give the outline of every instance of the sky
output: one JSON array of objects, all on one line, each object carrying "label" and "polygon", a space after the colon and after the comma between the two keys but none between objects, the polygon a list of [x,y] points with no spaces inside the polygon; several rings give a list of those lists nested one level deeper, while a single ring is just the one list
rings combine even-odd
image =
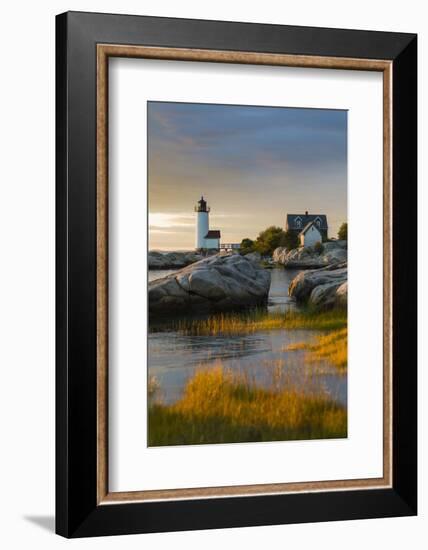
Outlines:
[{"label": "sky", "polygon": [[220,229],[222,243],[239,243],[244,238],[255,239],[259,232],[271,225],[284,227],[287,213],[300,213],[327,214],[330,237],[336,237],[341,223],[347,220],[347,112],[336,110],[159,102],[148,102],[148,154],[149,250],[193,250],[195,245],[195,218],[194,207],[202,194],[210,207],[210,229]]}]

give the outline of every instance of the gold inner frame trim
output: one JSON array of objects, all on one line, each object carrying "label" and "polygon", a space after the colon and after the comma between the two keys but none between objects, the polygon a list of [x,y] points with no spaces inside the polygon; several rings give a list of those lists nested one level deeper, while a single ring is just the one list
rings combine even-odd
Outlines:
[{"label": "gold inner frame trim", "polygon": [[[392,61],[363,59],[213,50],[98,44],[97,49],[97,504],[102,505],[114,503],[225,497],[304,492],[385,488],[392,486],[392,221]],[[108,483],[108,61],[109,57],[120,57],[280,66],[292,67],[376,71],[383,73],[383,307],[383,476],[379,478],[245,485],[235,486],[117,492],[109,492]]]}]

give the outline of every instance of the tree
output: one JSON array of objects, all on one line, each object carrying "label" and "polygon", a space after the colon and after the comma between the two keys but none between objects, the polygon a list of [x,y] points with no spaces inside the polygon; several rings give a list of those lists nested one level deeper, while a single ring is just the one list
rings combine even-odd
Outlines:
[{"label": "tree", "polygon": [[289,231],[283,232],[280,238],[279,246],[287,248],[289,250],[291,250],[298,247],[299,245],[299,241],[296,233],[293,231],[287,230]]},{"label": "tree", "polygon": [[254,241],[248,238],[244,238],[241,242],[240,247],[240,253],[243,255],[250,253],[254,251]]},{"label": "tree", "polygon": [[259,252],[263,256],[272,255],[273,251],[279,246],[280,240],[284,232],[283,232],[282,228],[275,226],[271,226],[259,233],[255,243],[255,250]]},{"label": "tree", "polygon": [[347,240],[348,226],[348,225],[345,221],[340,227],[338,232],[338,236],[339,240]]}]

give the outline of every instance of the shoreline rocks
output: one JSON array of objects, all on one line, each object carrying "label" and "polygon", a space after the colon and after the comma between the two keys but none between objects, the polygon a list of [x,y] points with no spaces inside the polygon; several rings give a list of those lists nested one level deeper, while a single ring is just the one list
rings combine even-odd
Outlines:
[{"label": "shoreline rocks", "polygon": [[261,254],[258,252],[250,252],[252,253],[245,254],[244,257],[248,260],[250,260],[254,262],[259,264],[262,260]]},{"label": "shoreline rocks", "polygon": [[333,264],[337,264],[347,260],[347,241],[331,241],[323,243],[321,252],[317,252],[313,247],[300,247],[295,249],[289,250],[283,247],[278,247],[273,253],[273,261],[287,268],[310,269],[322,268]]},{"label": "shoreline rocks", "polygon": [[262,268],[254,258],[232,254],[217,254],[195,263],[163,278],[150,282],[148,292],[150,313],[172,314],[188,311],[223,311],[258,305],[266,303],[270,287],[270,273]]},{"label": "shoreline rocks", "polygon": [[347,262],[343,262],[319,269],[303,271],[293,279],[289,287],[289,295],[295,298],[297,302],[305,303],[318,309],[329,309],[335,307],[347,307],[347,291],[348,287],[347,280]]},{"label": "shoreline rocks", "polygon": [[150,251],[148,254],[148,269],[169,269],[182,268],[201,260],[203,256],[194,252],[164,252]]}]

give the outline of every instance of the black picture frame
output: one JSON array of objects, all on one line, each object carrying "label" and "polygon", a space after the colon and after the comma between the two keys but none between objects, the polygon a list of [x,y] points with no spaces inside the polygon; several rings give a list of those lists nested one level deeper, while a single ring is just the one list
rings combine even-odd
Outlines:
[{"label": "black picture frame", "polygon": [[[415,228],[417,213],[417,35],[410,34],[119,15],[70,12],[56,16],[56,379],[56,533],[66,537],[76,537],[311,522],[415,515],[417,511],[417,290],[416,234],[409,239],[408,219]],[[316,56],[328,56],[392,61],[393,97],[392,120],[392,199],[393,213],[392,236],[392,296],[393,370],[392,385],[393,439],[393,479],[391,488],[329,491],[252,496],[97,505],[97,465],[96,280],[97,265],[96,248],[96,173],[97,169],[96,116],[96,46],[101,43]]]}]

